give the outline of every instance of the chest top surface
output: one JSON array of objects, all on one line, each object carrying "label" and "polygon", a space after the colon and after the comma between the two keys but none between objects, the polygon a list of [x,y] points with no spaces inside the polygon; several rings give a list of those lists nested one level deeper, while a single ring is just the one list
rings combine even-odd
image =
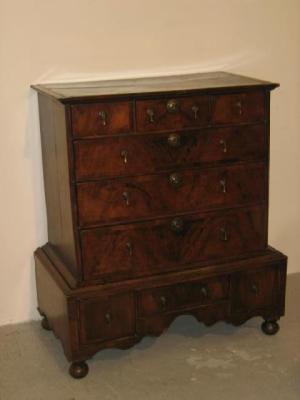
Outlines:
[{"label": "chest top surface", "polygon": [[264,87],[271,90],[280,85],[267,81],[260,80],[226,72],[210,72],[208,73],[198,73],[182,75],[152,77],[144,78],[116,79],[112,80],[60,83],[36,84],[31,87],[37,91],[48,95],[62,102],[69,102],[85,98],[95,98],[111,96],[133,95],[157,93],[190,92],[196,91],[211,92],[215,90],[244,89],[259,87]]}]

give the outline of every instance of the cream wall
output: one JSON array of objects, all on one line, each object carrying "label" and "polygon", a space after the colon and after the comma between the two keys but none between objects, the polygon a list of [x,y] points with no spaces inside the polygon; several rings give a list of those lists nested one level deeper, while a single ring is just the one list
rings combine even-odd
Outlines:
[{"label": "cream wall", "polygon": [[0,325],[37,318],[35,292],[33,250],[47,240],[38,118],[36,96],[28,85],[35,82],[104,78],[215,70],[224,70],[280,82],[282,87],[273,92],[271,110],[271,132],[270,243],[290,256],[289,272],[300,272],[300,80],[300,0],[294,0],[123,0],[0,0],[0,110],[1,122],[0,177],[1,192],[0,201],[1,242],[0,261]]}]

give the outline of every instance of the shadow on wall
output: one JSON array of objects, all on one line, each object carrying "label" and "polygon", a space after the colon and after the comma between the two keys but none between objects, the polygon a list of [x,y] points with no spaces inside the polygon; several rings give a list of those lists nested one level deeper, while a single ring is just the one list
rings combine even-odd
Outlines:
[{"label": "shadow on wall", "polygon": [[[27,98],[26,129],[25,127],[24,157],[31,165],[31,185],[33,192],[34,203],[32,203],[34,219],[32,223],[34,227],[34,240],[36,244],[35,247],[42,245],[47,241],[47,226],[46,209],[43,176],[42,162],[41,145],[37,95],[33,90],[28,87]],[[30,259],[30,272],[28,276],[29,280],[28,284],[30,296],[30,316],[35,319],[40,318],[37,309],[35,275],[35,267],[33,253],[34,249],[33,247]]]},{"label": "shadow on wall", "polygon": [[116,79],[123,79],[145,77],[177,75],[192,73],[207,72],[218,71],[235,72],[245,65],[253,64],[254,66],[257,62],[257,59],[261,59],[260,55],[253,51],[243,51],[243,52],[231,54],[220,58],[212,59],[211,58],[198,64],[189,64],[188,67],[184,64],[183,65],[169,66],[165,68],[158,67],[154,67],[149,70],[142,69],[136,70],[111,71],[93,72],[74,71],[70,70],[67,72],[61,72],[52,68],[35,80],[32,84],[66,82],[107,80]]}]

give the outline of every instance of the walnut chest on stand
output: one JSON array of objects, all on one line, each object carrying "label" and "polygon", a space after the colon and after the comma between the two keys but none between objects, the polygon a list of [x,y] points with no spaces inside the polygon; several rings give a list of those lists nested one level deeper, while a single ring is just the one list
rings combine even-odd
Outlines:
[{"label": "walnut chest on stand", "polygon": [[277,321],[284,313],[287,256],[268,246],[268,215],[270,92],[277,84],[221,72],[203,74],[93,82],[34,85],[38,93],[49,242],[35,252],[38,307],[43,318],[42,326],[53,331],[61,341],[66,357],[71,362],[70,373],[74,378],[84,377],[88,372],[87,360],[100,350],[107,348],[128,348],[147,335],[160,335],[178,315],[191,314],[207,326],[221,320],[238,325],[255,316],[263,317],[262,330],[267,334],[275,334],[279,328]]}]

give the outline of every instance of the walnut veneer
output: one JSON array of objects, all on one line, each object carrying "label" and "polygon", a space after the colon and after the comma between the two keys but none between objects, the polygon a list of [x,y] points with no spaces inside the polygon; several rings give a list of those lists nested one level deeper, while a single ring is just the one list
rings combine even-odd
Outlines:
[{"label": "walnut veneer", "polygon": [[240,324],[254,316],[263,316],[262,330],[269,335],[280,329],[276,321],[284,314],[286,268],[287,257],[268,246],[268,201],[270,92],[277,84],[231,74],[214,73],[130,80],[38,85],[32,86],[38,90],[49,242],[35,252],[38,303],[44,329],[51,329],[60,338],[66,356],[71,363],[70,374],[77,379],[89,373],[86,360],[102,349],[111,347],[128,348],[146,335],[160,335],[179,314],[190,314],[208,325],[220,320]]}]

